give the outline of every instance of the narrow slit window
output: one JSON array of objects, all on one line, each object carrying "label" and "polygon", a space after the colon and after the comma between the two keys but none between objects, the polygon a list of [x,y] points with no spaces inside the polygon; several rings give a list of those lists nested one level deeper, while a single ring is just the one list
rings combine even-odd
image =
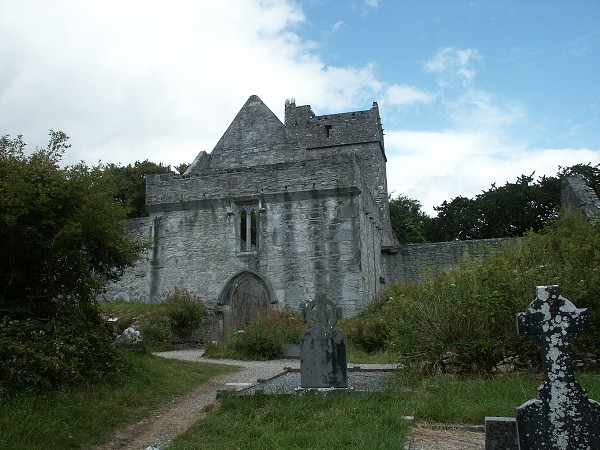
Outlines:
[{"label": "narrow slit window", "polygon": [[325,135],[328,139],[330,137],[330,133],[332,128],[332,125],[325,125]]}]

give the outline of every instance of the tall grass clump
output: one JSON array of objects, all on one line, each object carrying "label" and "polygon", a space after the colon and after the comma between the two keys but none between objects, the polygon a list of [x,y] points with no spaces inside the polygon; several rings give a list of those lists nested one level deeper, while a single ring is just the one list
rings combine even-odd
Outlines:
[{"label": "tall grass clump", "polygon": [[527,338],[516,333],[515,313],[523,311],[535,295],[535,285],[560,284],[562,294],[580,308],[588,308],[591,316],[591,331],[581,335],[575,348],[585,348],[587,352],[600,353],[600,224],[593,225],[578,216],[569,216],[556,221],[539,234],[530,234],[519,240],[511,242],[482,262],[466,258],[454,270],[429,279],[423,283],[393,284],[359,316],[345,322],[344,327],[351,344],[369,350],[383,350],[394,353],[406,361],[438,361],[445,352],[452,350],[466,371],[484,372],[490,370],[503,354],[514,353],[536,358],[540,350]]}]

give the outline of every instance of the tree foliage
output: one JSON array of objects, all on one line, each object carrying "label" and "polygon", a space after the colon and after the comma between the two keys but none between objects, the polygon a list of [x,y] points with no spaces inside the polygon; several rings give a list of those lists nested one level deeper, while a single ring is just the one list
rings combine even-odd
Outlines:
[{"label": "tree foliage", "polygon": [[422,206],[418,200],[412,199],[404,195],[400,195],[397,197],[389,200],[389,209],[392,228],[397,238],[400,243],[405,243],[426,242],[427,238],[426,234],[427,232],[428,223],[431,219],[421,209]]},{"label": "tree foliage", "polygon": [[70,147],[67,134],[51,131],[47,148],[37,148],[30,154],[26,154],[22,135],[12,139],[7,134],[0,139],[0,267],[0,389],[45,388],[68,385],[101,378],[118,366],[108,331],[100,319],[95,298],[106,282],[118,279],[124,268],[134,263],[140,249],[139,245],[129,240],[124,231],[123,222],[126,212],[121,202],[115,201],[114,178],[104,176],[104,167],[88,167],[84,163],[62,169],[59,164],[64,153]]},{"label": "tree foliage", "polygon": [[146,185],[145,179],[147,174],[163,174],[172,172],[170,166],[159,163],[155,163],[148,160],[141,161],[137,161],[132,165],[123,166],[115,164],[109,164],[104,168],[105,176],[111,178],[116,187],[115,198],[127,208],[127,218],[133,218],[147,216],[148,214],[145,209]]},{"label": "tree foliage", "polygon": [[459,196],[434,208],[437,213],[436,217],[430,218],[421,211],[419,202],[402,195],[395,199],[390,199],[390,216],[393,228],[400,243],[417,242],[432,242],[512,237],[522,236],[529,231],[538,231],[558,216],[560,205],[561,184],[566,177],[576,174],[581,174],[596,192],[600,192],[600,164],[596,165],[589,163],[560,168],[556,176],[545,176],[535,179],[533,174],[519,176],[514,183],[506,183],[503,187],[492,184],[491,188],[472,198]]},{"label": "tree foliage", "polygon": [[550,220],[556,217],[560,204],[560,179],[556,177],[542,177],[535,181],[532,174],[519,176],[517,181],[499,187],[493,184],[489,190],[485,191],[471,199],[459,196],[449,202],[445,201],[439,206],[434,208],[439,214],[431,220],[428,238],[432,241],[466,240],[521,236],[529,230],[539,231]]},{"label": "tree foliage", "polygon": [[3,257],[0,261],[0,289],[1,311],[15,314],[19,311],[26,315],[48,315],[54,313],[53,302],[60,297],[88,299],[94,296],[106,281],[117,279],[124,268],[135,262],[139,248],[124,235],[122,220],[126,214],[122,205],[114,201],[115,187],[111,180],[104,177],[102,167],[90,168],[83,163],[63,169],[59,165],[62,155],[70,146],[64,133],[51,131],[48,148],[38,148],[29,155],[24,154],[25,145],[20,135],[15,140],[5,135],[0,142],[0,249]]}]

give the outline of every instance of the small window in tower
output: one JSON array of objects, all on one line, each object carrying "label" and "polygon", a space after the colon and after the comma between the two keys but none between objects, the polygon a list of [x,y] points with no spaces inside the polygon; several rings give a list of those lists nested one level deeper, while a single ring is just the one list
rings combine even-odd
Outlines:
[{"label": "small window in tower", "polygon": [[332,125],[325,125],[325,134],[328,139],[330,137],[330,133],[332,128]]}]

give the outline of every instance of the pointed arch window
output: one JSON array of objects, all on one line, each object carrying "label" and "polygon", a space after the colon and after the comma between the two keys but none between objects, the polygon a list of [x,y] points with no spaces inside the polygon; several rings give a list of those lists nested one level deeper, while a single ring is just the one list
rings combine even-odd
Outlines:
[{"label": "pointed arch window", "polygon": [[257,251],[259,246],[258,231],[258,217],[257,213],[258,209],[257,205],[246,205],[238,207],[240,211],[239,220],[239,232],[240,252],[253,252]]}]

